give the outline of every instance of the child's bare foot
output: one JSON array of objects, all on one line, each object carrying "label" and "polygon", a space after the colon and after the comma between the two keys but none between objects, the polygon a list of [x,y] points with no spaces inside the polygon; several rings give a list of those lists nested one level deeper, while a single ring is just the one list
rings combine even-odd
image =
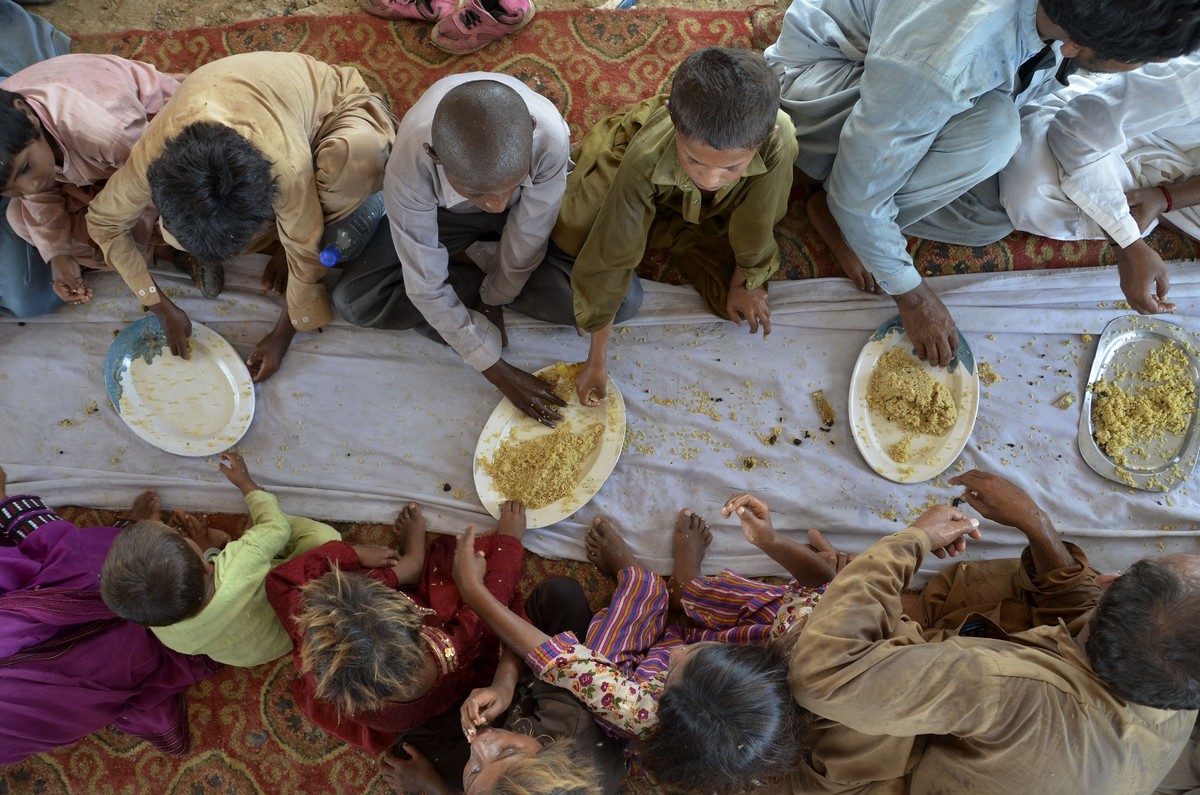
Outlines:
[{"label": "child's bare foot", "polygon": [[836,261],[845,274],[859,290],[878,294],[882,292],[873,276],[846,242],[828,206],[826,193],[820,191],[813,194],[806,204],[807,216],[823,241],[830,249]]},{"label": "child's bare foot", "polygon": [[394,523],[393,534],[399,551],[405,551],[412,542],[419,539],[424,539],[426,532],[426,523],[420,506],[414,502],[409,502],[399,512]]},{"label": "child's bare foot", "polygon": [[614,576],[623,568],[640,567],[640,563],[618,531],[613,527],[607,518],[598,515],[593,521],[587,532],[586,545],[588,559],[607,575]]},{"label": "child's bare foot", "polygon": [[497,534],[514,537],[519,539],[523,537],[527,528],[526,519],[526,509],[520,501],[508,500],[500,505],[500,516],[497,527]]},{"label": "child's bare foot", "polygon": [[133,502],[127,518],[133,522],[148,521],[161,522],[161,501],[156,491],[148,489],[138,495]]},{"label": "child's bare foot", "polygon": [[673,539],[674,561],[672,572],[667,584],[671,609],[681,610],[680,596],[685,586],[700,574],[700,565],[712,540],[712,534],[706,521],[689,509],[682,509],[676,519]]}]

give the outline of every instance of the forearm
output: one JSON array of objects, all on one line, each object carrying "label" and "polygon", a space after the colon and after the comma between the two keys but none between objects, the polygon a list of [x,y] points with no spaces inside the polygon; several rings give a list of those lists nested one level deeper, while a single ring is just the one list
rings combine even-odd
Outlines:
[{"label": "forearm", "polygon": [[807,588],[814,588],[829,582],[835,575],[833,568],[808,547],[777,532],[771,542],[760,545],[760,549],[776,562],[785,568],[798,584]]},{"label": "forearm", "polygon": [[1076,562],[1047,514],[1039,509],[1036,516],[1018,527],[1027,539],[1036,574],[1041,577],[1054,571],[1076,566]]},{"label": "forearm", "polygon": [[533,649],[548,641],[550,637],[516,614],[503,604],[481,584],[473,585],[460,591],[464,603],[474,611],[504,644],[522,659]]},{"label": "forearm", "polygon": [[507,644],[503,648],[491,685],[493,689],[505,692],[510,695],[514,692],[522,674],[527,670],[522,656],[517,655]]},{"label": "forearm", "polygon": [[589,344],[589,350],[587,360],[594,363],[605,363],[607,360],[607,354],[610,341],[614,326],[613,322],[610,321],[607,325],[591,334]]},{"label": "forearm", "polygon": [[1200,176],[1194,176],[1179,182],[1171,183],[1164,183],[1161,187],[1166,189],[1171,198],[1171,210],[1176,210],[1200,204]]}]

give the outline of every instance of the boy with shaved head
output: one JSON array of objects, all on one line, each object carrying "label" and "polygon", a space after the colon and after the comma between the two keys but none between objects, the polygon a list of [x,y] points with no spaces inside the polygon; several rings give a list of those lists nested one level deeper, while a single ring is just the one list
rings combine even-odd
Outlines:
[{"label": "boy with shaved head", "polygon": [[[426,336],[447,343],[526,414],[549,426],[561,418],[554,406],[563,404],[544,382],[500,358],[506,339],[503,316],[505,305],[531,317],[562,325],[574,325],[568,272],[549,265],[540,268],[564,192],[570,156],[569,130],[554,104],[509,75],[476,72],[449,76],[433,84],[403,117],[385,175],[384,190],[390,232],[382,227],[360,258],[347,263],[331,298],[344,318],[357,326],[416,330]],[[470,249],[474,263],[450,261],[479,241],[498,241]]]}]

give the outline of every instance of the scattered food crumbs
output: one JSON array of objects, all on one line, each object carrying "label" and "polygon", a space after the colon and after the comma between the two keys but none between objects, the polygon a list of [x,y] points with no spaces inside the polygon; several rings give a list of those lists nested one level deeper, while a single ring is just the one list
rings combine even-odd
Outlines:
[{"label": "scattered food crumbs", "polygon": [[96,400],[91,400],[87,405],[84,410],[86,414],[93,414],[99,412],[99,408]]},{"label": "scattered food crumbs", "polygon": [[994,341],[996,338],[994,334],[987,334],[986,337],[989,340]]},{"label": "scattered food crumbs", "polygon": [[74,420],[70,418],[66,418],[59,421],[58,426],[64,428],[69,427],[75,424]]},{"label": "scattered food crumbs", "polygon": [[1091,342],[1093,338],[1092,334],[1085,333],[1080,336],[1082,342],[1087,343]]},{"label": "scattered food crumbs", "polygon": [[460,500],[464,498],[464,493],[462,489],[456,489],[454,492],[454,498]]},{"label": "scattered food crumbs", "polygon": [[448,492],[452,490],[452,486],[448,483],[444,483],[442,487],[443,492]]},{"label": "scattered food crumbs", "polygon": [[799,438],[793,438],[792,443],[797,446],[799,446],[802,444],[802,440]]},{"label": "scattered food crumbs", "polygon": [[999,382],[1002,378],[994,369],[990,362],[980,361],[978,371],[979,380],[989,387]]},{"label": "scattered food crumbs", "polygon": [[1064,393],[1052,402],[1055,407],[1064,410],[1068,409],[1075,403],[1076,399],[1074,393]]},{"label": "scattered food crumbs", "polygon": [[822,390],[818,389],[811,394],[816,406],[823,425],[827,429],[832,427],[836,419],[836,414],[826,398]]}]

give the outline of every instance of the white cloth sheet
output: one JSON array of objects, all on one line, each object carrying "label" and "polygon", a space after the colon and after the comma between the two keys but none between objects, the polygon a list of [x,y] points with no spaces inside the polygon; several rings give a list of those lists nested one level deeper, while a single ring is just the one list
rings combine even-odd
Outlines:
[{"label": "white cloth sheet", "polygon": [[[771,284],[773,332],[768,341],[706,315],[693,290],[648,283],[641,314],[612,337],[610,372],[627,400],[630,444],[597,497],[569,520],[528,534],[527,548],[551,556],[584,559],[584,528],[598,512],[611,516],[643,560],[661,572],[670,571],[673,516],[686,505],[709,519],[715,535],[704,569],[728,567],[749,575],[778,573],[780,569],[743,539],[736,522],[720,518],[719,507],[733,493],[748,489],[769,501],[778,527],[803,539],[805,528],[820,527],[841,548],[859,552],[880,536],[899,529],[930,502],[947,502],[961,490],[937,481],[903,487],[878,477],[862,462],[847,424],[847,394],[852,365],[871,331],[895,313],[890,299],[857,293],[846,279]],[[240,446],[257,481],[278,495],[284,511],[318,518],[388,522],[408,499],[424,504],[433,531],[458,532],[469,522],[490,525],[473,492],[472,457],[480,429],[501,396],[451,350],[411,332],[364,331],[337,321],[320,332],[299,333],[279,373],[257,389],[257,414]],[[982,390],[978,420],[961,462],[1002,473],[1030,491],[1066,537],[1084,546],[1097,566],[1110,571],[1163,551],[1195,551],[1200,528],[1200,503],[1194,478],[1169,494],[1134,491],[1094,475],[1079,456],[1076,440],[1079,402],[1066,411],[1050,405],[1064,391],[1080,397],[1097,339],[1122,297],[1112,269],[941,277],[931,280],[959,322],[978,360],[990,362],[1004,380]],[[34,492],[53,505],[127,506],[142,488],[158,489],[166,506],[192,510],[242,512],[245,504],[209,459],[180,458],[155,449],[130,432],[106,399],[103,360],[114,333],[143,313],[116,275],[94,274],[95,301],[25,322],[0,320],[3,455],[11,493]],[[244,356],[275,321],[279,303],[256,288],[262,259],[246,257],[229,276],[225,295],[206,301],[178,273],[158,276],[192,318],[225,335]],[[557,360],[582,360],[588,343],[571,329],[546,327],[509,312],[509,361],[532,370]],[[1173,321],[1200,331],[1200,269],[1172,267]],[[1024,544],[1018,532],[984,523],[985,539],[968,554],[989,558],[1015,556]],[[824,433],[810,392],[822,388],[838,414],[833,430]],[[738,456],[752,456],[760,463],[747,471]]]}]

